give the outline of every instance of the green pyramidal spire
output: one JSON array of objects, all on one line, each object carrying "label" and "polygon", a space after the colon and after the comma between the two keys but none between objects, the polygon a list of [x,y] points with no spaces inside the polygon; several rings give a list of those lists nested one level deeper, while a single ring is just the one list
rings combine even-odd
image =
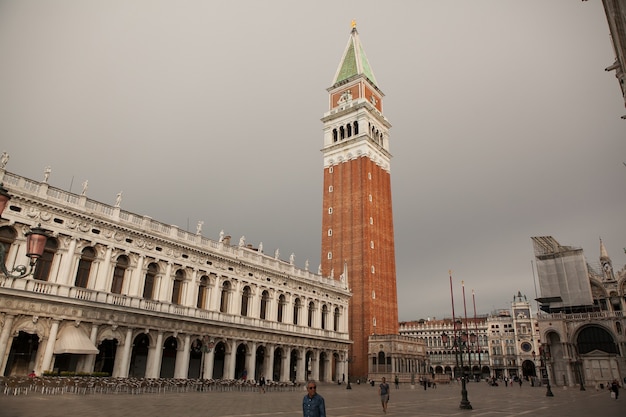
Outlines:
[{"label": "green pyramidal spire", "polygon": [[373,84],[378,87],[376,79],[367,58],[360,41],[358,33],[356,29],[356,24],[353,20],[352,25],[352,29],[348,43],[335,76],[333,84],[334,85],[358,75],[364,75]]}]

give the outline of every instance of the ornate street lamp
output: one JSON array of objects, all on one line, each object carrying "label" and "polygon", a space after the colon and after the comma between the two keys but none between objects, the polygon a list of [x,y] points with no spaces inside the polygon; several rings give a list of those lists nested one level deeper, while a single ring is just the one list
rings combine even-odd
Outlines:
[{"label": "ornate street lamp", "polygon": [[[27,241],[27,251],[26,256],[30,259],[29,266],[19,265],[15,266],[10,272],[5,265],[6,251],[5,245],[0,243],[0,269],[5,276],[12,278],[23,278],[34,273],[36,262],[43,254],[48,236],[48,231],[42,228],[38,225],[25,234]],[[3,212],[7,204],[11,197],[0,182],[0,217]]]},{"label": "ornate street lamp", "polygon": [[550,355],[549,351],[545,348],[543,347],[546,346],[547,348],[547,345],[543,345],[539,347],[541,363],[545,366],[547,382],[547,387],[546,396],[551,397],[555,396],[551,390],[549,374],[548,365],[548,361],[550,357]]},{"label": "ornate street lamp", "polygon": [[[472,409],[471,403],[468,399],[465,374],[464,370],[463,361],[463,346],[467,346],[467,335],[464,331],[461,336],[452,336],[452,346],[455,351],[460,353],[461,360],[460,361],[461,375],[462,389],[461,391],[462,395],[462,399],[459,406],[462,409]],[[450,338],[444,331],[441,335],[442,341],[447,348],[450,340]],[[455,355],[456,359],[456,366],[459,367],[459,354]]]}]

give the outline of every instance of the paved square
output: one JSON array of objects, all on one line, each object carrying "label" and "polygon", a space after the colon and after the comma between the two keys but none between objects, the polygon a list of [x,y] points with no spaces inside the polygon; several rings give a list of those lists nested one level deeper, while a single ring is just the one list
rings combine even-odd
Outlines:
[{"label": "paved square", "polygon": [[[24,417],[28,416],[47,417],[87,416],[146,417],[164,416],[171,417],[246,417],[265,416],[298,417],[302,416],[301,401],[306,392],[302,391],[258,393],[254,391],[192,392],[130,395],[132,394],[45,395],[34,393],[18,396],[0,395],[0,415],[6,417]],[[398,390],[392,388],[387,415],[400,417],[415,416],[489,416],[502,417],[515,416],[622,417],[626,415],[626,390],[622,390],[619,400],[612,400],[608,391],[553,388],[554,397],[545,397],[546,387],[515,386],[511,387],[490,387],[483,383],[468,383],[468,397],[473,407],[472,411],[458,409],[461,396],[459,384],[444,385],[425,391],[417,385],[414,390],[405,384]],[[346,390],[344,385],[339,386],[320,383],[317,390],[326,400],[327,413],[328,417],[357,416],[384,416],[376,388],[368,385],[353,385],[353,390]]]}]

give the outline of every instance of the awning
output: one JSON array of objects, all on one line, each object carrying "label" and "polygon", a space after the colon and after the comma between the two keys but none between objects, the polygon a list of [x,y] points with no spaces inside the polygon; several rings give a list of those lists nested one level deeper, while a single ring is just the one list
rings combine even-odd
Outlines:
[{"label": "awning", "polygon": [[66,353],[75,354],[97,354],[100,352],[83,331],[72,325],[68,325],[59,332],[55,345],[54,354],[62,354]]}]

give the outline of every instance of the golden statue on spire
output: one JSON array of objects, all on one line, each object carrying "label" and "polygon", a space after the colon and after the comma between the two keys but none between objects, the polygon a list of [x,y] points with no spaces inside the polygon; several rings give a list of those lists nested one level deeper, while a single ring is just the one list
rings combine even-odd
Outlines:
[{"label": "golden statue on spire", "polygon": [[356,27],[356,20],[353,19],[351,22],[351,26],[354,30]]}]

